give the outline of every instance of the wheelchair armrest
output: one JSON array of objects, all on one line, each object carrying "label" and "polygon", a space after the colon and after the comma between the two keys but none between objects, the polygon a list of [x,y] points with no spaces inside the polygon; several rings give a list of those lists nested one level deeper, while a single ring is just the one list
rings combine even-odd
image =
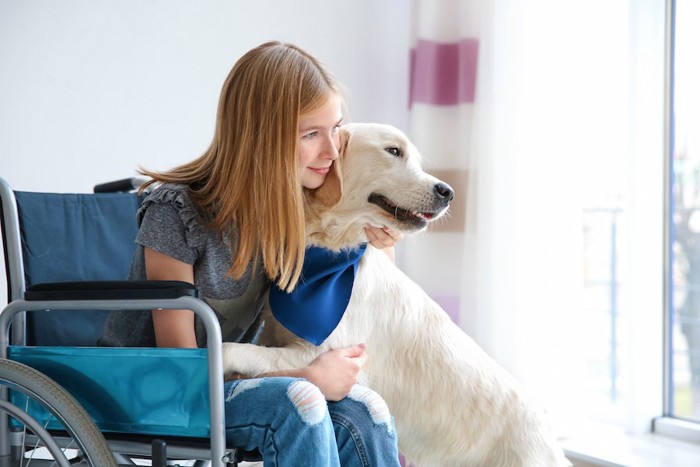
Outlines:
[{"label": "wheelchair armrest", "polygon": [[192,284],[180,281],[128,281],[96,281],[48,283],[34,284],[25,291],[24,300],[30,301],[94,300],[120,300],[139,299],[143,300],[156,299],[174,299],[186,296],[197,297],[197,290]]}]

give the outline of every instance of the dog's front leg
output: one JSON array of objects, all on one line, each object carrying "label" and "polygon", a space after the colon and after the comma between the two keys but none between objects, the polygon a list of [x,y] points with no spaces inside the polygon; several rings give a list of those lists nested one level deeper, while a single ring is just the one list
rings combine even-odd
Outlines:
[{"label": "dog's front leg", "polygon": [[303,347],[264,347],[251,344],[231,343],[223,343],[223,366],[224,374],[239,374],[252,377],[271,372],[305,367],[315,359],[319,352]]}]

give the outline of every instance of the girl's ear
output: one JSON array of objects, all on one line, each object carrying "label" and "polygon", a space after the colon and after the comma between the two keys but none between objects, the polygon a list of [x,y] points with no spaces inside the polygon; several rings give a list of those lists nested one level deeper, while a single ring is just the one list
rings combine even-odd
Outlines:
[{"label": "girl's ear", "polygon": [[343,193],[342,180],[342,167],[350,136],[349,131],[339,128],[340,143],[339,156],[334,162],[322,185],[315,191],[314,198],[322,207],[331,208],[335,206],[340,202]]}]

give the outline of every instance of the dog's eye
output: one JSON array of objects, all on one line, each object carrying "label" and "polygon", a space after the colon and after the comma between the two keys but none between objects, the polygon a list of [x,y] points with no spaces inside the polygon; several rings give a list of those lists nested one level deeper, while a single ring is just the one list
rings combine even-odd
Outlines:
[{"label": "dog's eye", "polygon": [[400,148],[396,147],[389,147],[385,148],[385,151],[397,157],[402,157],[402,153]]}]

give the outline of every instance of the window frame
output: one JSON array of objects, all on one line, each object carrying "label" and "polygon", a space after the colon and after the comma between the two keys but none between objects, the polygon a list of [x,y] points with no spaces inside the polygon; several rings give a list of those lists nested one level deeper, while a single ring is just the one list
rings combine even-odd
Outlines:
[{"label": "window frame", "polygon": [[663,414],[652,421],[652,432],[700,444],[700,423],[675,417],[673,413],[673,374],[672,370],[673,348],[673,313],[671,295],[673,291],[672,276],[672,232],[673,202],[672,196],[674,141],[674,120],[673,116],[675,93],[674,87],[675,71],[675,50],[676,28],[675,20],[676,8],[676,0],[665,0],[665,11],[664,96],[664,170],[664,221],[663,234],[664,238],[663,283]]}]

